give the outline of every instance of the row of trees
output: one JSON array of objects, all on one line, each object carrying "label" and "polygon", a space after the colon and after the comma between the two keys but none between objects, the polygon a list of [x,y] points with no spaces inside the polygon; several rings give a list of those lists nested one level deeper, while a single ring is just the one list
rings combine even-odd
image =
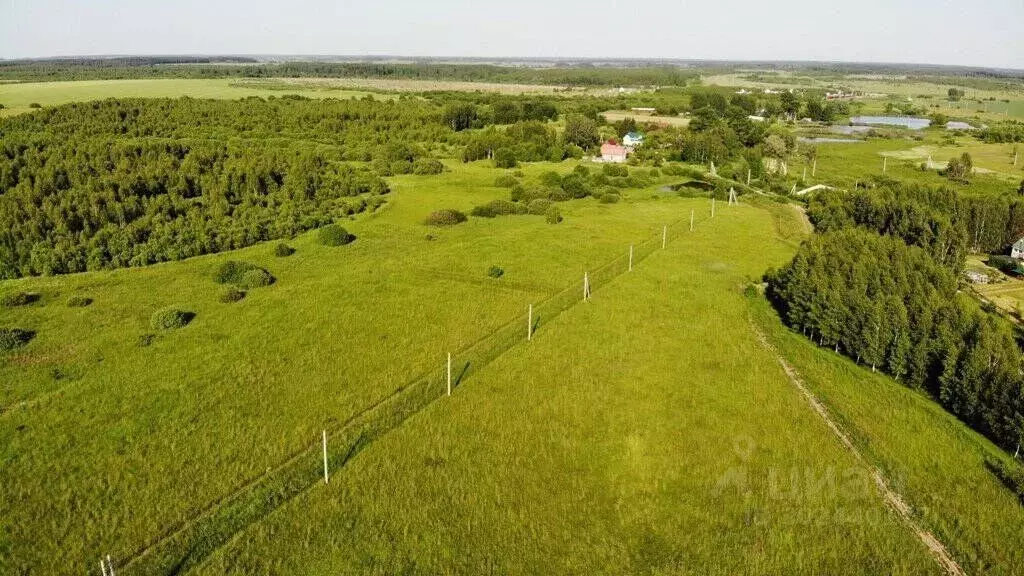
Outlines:
[{"label": "row of trees", "polygon": [[906,385],[927,391],[948,410],[1001,445],[1010,449],[1021,441],[1024,428],[1024,376],[1021,371],[1021,354],[1008,322],[981,310],[975,302],[957,294],[957,276],[920,247],[909,246],[896,236],[882,236],[866,229],[844,228],[817,235],[801,247],[792,261],[778,271],[768,273],[769,296],[780,310],[786,322],[820,344],[828,346],[873,369],[883,370]]}]

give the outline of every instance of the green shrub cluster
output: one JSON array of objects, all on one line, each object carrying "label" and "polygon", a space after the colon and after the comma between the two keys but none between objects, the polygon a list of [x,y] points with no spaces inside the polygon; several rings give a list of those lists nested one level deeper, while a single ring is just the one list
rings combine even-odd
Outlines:
[{"label": "green shrub cluster", "polygon": [[500,187],[511,188],[515,186],[520,184],[519,180],[511,174],[502,174],[496,178],[494,184],[496,187]]},{"label": "green shrub cluster", "polygon": [[529,201],[527,205],[527,213],[534,215],[544,215],[553,205],[553,201],[545,198],[537,198]]},{"label": "green shrub cluster", "polygon": [[279,242],[281,243],[276,244],[274,250],[274,255],[280,257],[287,257],[295,253],[295,249],[284,242]]},{"label": "green shrub cluster", "polygon": [[223,303],[233,303],[242,300],[246,295],[246,291],[233,287],[227,287],[219,296],[219,301]]},{"label": "green shrub cluster", "polygon": [[501,278],[504,274],[504,269],[496,265],[492,265],[488,270],[487,275],[492,278]]},{"label": "green shrub cluster", "polygon": [[150,320],[151,327],[155,330],[166,330],[177,329],[186,326],[194,317],[193,313],[173,308],[164,308],[153,313]]},{"label": "green shrub cluster", "polygon": [[85,307],[90,305],[94,300],[91,298],[79,295],[74,295],[69,297],[67,301],[67,307]]},{"label": "green shrub cluster", "polygon": [[526,214],[526,209],[523,205],[519,203],[501,199],[497,199],[483,205],[474,207],[470,213],[476,217],[493,218],[500,215],[509,215]]},{"label": "green shrub cluster", "polygon": [[0,299],[0,305],[7,307],[15,307],[28,305],[39,300],[40,296],[34,293],[20,292],[21,291],[4,294]]},{"label": "green shrub cluster", "polygon": [[268,286],[274,283],[275,279],[269,272],[261,268],[257,268],[246,271],[243,275],[240,285],[245,288],[249,289]]},{"label": "green shrub cluster", "polygon": [[425,224],[433,226],[452,226],[467,221],[467,216],[463,212],[452,209],[441,209],[430,214],[425,220]]},{"label": "green shrub cluster", "polygon": [[34,331],[17,328],[0,328],[0,351],[7,351],[24,346],[36,336]]},{"label": "green shrub cluster", "polygon": [[547,211],[545,215],[545,219],[547,223],[552,224],[557,224],[562,222],[563,218],[559,209],[555,206],[551,206]]},{"label": "green shrub cluster", "polygon": [[336,224],[331,224],[320,229],[318,236],[318,240],[322,245],[335,247],[348,244],[355,240],[355,236],[351,234],[344,228]]},{"label": "green shrub cluster", "polygon": [[445,168],[442,162],[433,158],[419,158],[412,163],[412,173],[418,175],[430,175],[441,174]]}]

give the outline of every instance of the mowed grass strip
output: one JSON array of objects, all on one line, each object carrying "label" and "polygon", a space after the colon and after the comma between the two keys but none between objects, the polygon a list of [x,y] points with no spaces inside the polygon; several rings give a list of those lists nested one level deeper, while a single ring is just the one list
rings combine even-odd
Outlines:
[{"label": "mowed grass strip", "polygon": [[354,458],[342,472],[252,527],[210,558],[196,573],[533,574],[938,573],[939,569],[916,538],[886,509],[866,471],[836,440],[750,333],[741,288],[746,277],[786,259],[792,248],[772,237],[772,215],[749,206],[722,207],[718,215],[619,277],[537,333],[532,343],[521,343],[463,383],[452,397],[440,399]]},{"label": "mowed grass strip", "polygon": [[986,461],[1010,462],[1010,457],[983,437],[965,426],[927,397],[828,350],[785,328],[766,302],[759,300],[752,307],[754,316],[780,351],[800,372],[806,383],[842,424],[865,456],[881,469],[911,506],[915,515],[953,554],[967,573],[1002,574],[1019,574],[1024,561],[1024,508],[1012,492],[1005,488],[986,466]]}]

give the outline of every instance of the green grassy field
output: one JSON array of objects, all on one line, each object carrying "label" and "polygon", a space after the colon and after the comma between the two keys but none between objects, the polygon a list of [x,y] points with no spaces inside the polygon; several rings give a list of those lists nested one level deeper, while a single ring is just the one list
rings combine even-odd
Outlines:
[{"label": "green grassy field", "polygon": [[931,400],[843,357],[816,346],[810,341],[784,327],[765,301],[758,301],[752,312],[786,358],[798,368],[810,387],[838,418],[864,454],[892,478],[923,522],[954,554],[968,574],[1019,574],[1024,562],[1024,509],[1013,493],[1007,490],[985,466],[986,460],[1009,462],[1011,458],[986,439],[967,428]]},{"label": "green grassy field", "polygon": [[527,343],[523,342],[351,462],[342,472],[239,536],[202,565],[199,574],[243,573],[508,574],[565,573],[612,574],[857,573],[929,573],[937,570],[918,541],[885,508],[859,464],[836,443],[749,331],[741,288],[746,278],[788,257],[791,245],[773,237],[771,214],[749,206],[727,207],[597,292],[589,303],[577,305]]},{"label": "green grassy field", "polygon": [[[44,106],[117,97],[121,98],[140,97],[152,98],[188,96],[193,98],[236,99],[253,96],[280,96],[284,94],[297,94],[312,98],[343,98],[362,97],[370,93],[366,91],[342,89],[328,91],[299,86],[286,90],[242,84],[230,79],[142,79],[138,80],[113,80],[19,83],[0,83],[0,103],[5,106],[0,115],[12,115],[31,111],[30,104],[37,103]],[[374,94],[378,98],[388,98],[386,95]]]}]

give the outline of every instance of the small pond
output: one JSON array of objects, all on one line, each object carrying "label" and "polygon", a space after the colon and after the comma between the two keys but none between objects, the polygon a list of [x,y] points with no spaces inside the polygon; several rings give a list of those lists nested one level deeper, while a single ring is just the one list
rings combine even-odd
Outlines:
[{"label": "small pond", "polygon": [[855,116],[850,118],[850,123],[854,125],[875,125],[903,127],[915,130],[926,128],[930,125],[931,121],[926,118],[895,116]]},{"label": "small pond", "polygon": [[852,143],[860,143],[864,141],[862,140],[841,138],[815,137],[798,137],[796,141],[803,143],[817,144],[832,143],[839,143],[843,144]]}]

